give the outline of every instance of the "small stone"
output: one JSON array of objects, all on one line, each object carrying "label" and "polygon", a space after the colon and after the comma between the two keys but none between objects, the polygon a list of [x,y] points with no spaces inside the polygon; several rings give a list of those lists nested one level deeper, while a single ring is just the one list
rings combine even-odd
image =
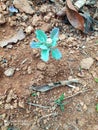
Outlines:
[{"label": "small stone", "polygon": [[[4,121],[4,126],[9,126],[10,122],[11,121],[5,120]],[[7,129],[6,128],[6,130],[7,130]]]},{"label": "small stone", "polygon": [[74,38],[74,37],[71,37],[67,38],[67,43],[74,43],[72,42],[77,40]]},{"label": "small stone", "polygon": [[6,20],[3,14],[0,14],[0,25],[1,25],[7,22],[6,21]]},{"label": "small stone", "polygon": [[5,109],[11,109],[11,105],[8,103],[9,104],[5,104]]},{"label": "small stone", "polygon": [[46,13],[48,9],[47,7],[48,6],[43,4],[40,9],[40,12],[45,13]]},{"label": "small stone", "polygon": [[85,103],[83,106],[83,110],[86,111],[87,111],[87,105]]},{"label": "small stone", "polygon": [[50,31],[52,27],[51,24],[45,23],[39,28],[42,30],[46,32],[49,32]]},{"label": "small stone", "polygon": [[24,13],[22,15],[23,22],[24,21],[28,20],[28,16]]},{"label": "small stone", "polygon": [[38,25],[42,18],[40,17],[42,16],[38,16],[35,14],[32,19],[32,25],[34,26],[38,26]]},{"label": "small stone", "polygon": [[25,101],[19,101],[18,105],[20,106],[18,107],[24,108],[25,107],[24,102]]},{"label": "small stone", "polygon": [[15,71],[15,68],[9,68],[3,73],[8,77],[14,76],[13,75]]},{"label": "small stone", "polygon": [[59,37],[60,41],[64,40],[66,37],[66,35],[65,34],[61,34]]},{"label": "small stone", "polygon": [[77,76],[81,78],[85,77],[84,73],[78,73]]},{"label": "small stone", "polygon": [[37,69],[40,70],[45,70],[46,68],[46,64],[43,62],[39,62],[37,65]]},{"label": "small stone", "polygon": [[46,15],[45,17],[44,15],[44,20],[45,22],[49,22],[50,18],[50,17]]},{"label": "small stone", "polygon": [[33,30],[33,27],[32,26],[28,26],[25,30],[26,34],[31,34]]},{"label": "small stone", "polygon": [[94,61],[94,59],[90,57],[88,58],[82,59],[81,63],[80,64],[80,65],[82,69],[86,69],[86,70],[90,69],[90,68],[92,65]]},{"label": "small stone", "polygon": [[13,100],[11,99],[16,99],[17,97],[18,96],[14,93],[12,89],[11,89],[8,94],[7,97],[6,102],[9,103]]},{"label": "small stone", "polygon": [[13,3],[16,8],[19,9],[20,12],[24,12],[28,14],[34,14],[34,10],[32,8],[29,4],[28,0],[14,0]]},{"label": "small stone", "polygon": [[32,74],[32,69],[30,65],[27,70],[28,74]]},{"label": "small stone", "polygon": [[16,103],[15,101],[11,107],[11,109],[16,109],[17,107],[17,100]]}]

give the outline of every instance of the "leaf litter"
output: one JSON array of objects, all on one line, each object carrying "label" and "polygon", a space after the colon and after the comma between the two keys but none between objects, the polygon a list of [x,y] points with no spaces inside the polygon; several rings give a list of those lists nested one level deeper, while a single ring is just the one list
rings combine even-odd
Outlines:
[{"label": "leaf litter", "polygon": [[[61,8],[63,9],[61,10],[57,13],[57,16],[61,17],[65,17],[65,20],[67,15],[67,18],[70,24],[75,28],[81,31],[86,34],[89,34],[93,32],[94,30],[94,25],[98,25],[98,21],[93,19],[90,15],[90,14],[87,13],[83,11],[80,11],[80,8],[87,3],[85,2],[87,1],[82,2],[84,1],[81,2],[81,0],[77,1],[74,5],[72,4],[71,0],[66,0],[66,4],[65,7]],[[78,9],[78,10],[76,9],[77,7]],[[74,6],[75,4],[75,8]]]}]

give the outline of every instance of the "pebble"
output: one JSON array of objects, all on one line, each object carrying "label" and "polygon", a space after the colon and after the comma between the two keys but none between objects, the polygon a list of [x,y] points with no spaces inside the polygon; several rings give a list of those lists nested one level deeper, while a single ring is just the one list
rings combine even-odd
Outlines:
[{"label": "pebble", "polygon": [[0,13],[0,25],[4,24],[5,22],[6,24],[6,20],[3,14]]},{"label": "pebble", "polygon": [[86,111],[88,110],[86,109],[88,109],[86,104],[83,105],[83,110]]},{"label": "pebble", "polygon": [[27,69],[28,74],[32,74],[32,69],[30,65]]},{"label": "pebble", "polygon": [[48,6],[43,4],[40,9],[40,12],[45,13],[46,13],[48,9],[47,7]]},{"label": "pebble", "polygon": [[6,103],[9,103],[13,100],[11,99],[16,99],[17,97],[17,96],[13,91],[12,89],[11,89],[8,94],[7,96]]},{"label": "pebble", "polygon": [[43,62],[39,62],[37,65],[37,69],[40,70],[45,70],[46,68],[46,64]]},{"label": "pebble", "polygon": [[19,9],[20,12],[24,12],[28,14],[34,14],[34,10],[32,8],[29,4],[28,0],[14,0],[13,3],[16,8]]},{"label": "pebble", "polygon": [[4,72],[5,76],[9,77],[13,76],[15,72],[15,68],[9,68]]},{"label": "pebble", "polygon": [[20,106],[18,107],[24,108],[25,107],[24,103],[25,102],[20,100],[18,104]]},{"label": "pebble", "polygon": [[42,16],[38,16],[35,14],[32,19],[32,25],[34,26],[38,26],[39,22],[39,20],[40,22],[42,18],[40,17]]},{"label": "pebble", "polygon": [[25,30],[26,34],[31,34],[33,30],[33,27],[32,26],[28,26]]},{"label": "pebble", "polygon": [[83,59],[82,60],[81,62],[80,65],[82,69],[86,69],[86,70],[90,69],[90,68],[94,62],[94,59],[91,57]]},{"label": "pebble", "polygon": [[39,28],[42,30],[46,32],[49,32],[50,31],[52,27],[51,24],[45,23]]},{"label": "pebble", "polygon": [[65,34],[61,34],[59,37],[60,41],[64,40],[66,37],[66,35]]}]

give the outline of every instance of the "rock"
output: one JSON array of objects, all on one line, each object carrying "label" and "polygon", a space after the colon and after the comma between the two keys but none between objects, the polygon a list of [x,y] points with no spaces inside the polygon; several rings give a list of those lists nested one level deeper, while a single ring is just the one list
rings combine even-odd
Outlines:
[{"label": "rock", "polygon": [[16,109],[17,107],[17,100],[14,100],[16,101],[12,104],[14,105],[11,105],[11,109]]},{"label": "rock", "polygon": [[90,69],[90,68],[92,65],[94,61],[94,59],[90,57],[88,58],[82,59],[81,63],[80,64],[80,65],[82,69],[86,69],[86,70]]},{"label": "rock", "polygon": [[38,25],[42,18],[40,17],[42,16],[37,16],[37,14],[35,14],[32,19],[32,25],[34,26],[38,26]]},{"label": "rock", "polygon": [[7,109],[5,110],[10,109],[11,109],[11,104],[7,103],[7,105],[6,103],[4,109]]},{"label": "rock", "polygon": [[28,14],[34,14],[34,10],[32,8],[29,4],[28,0],[14,0],[13,3],[16,8],[19,9],[20,12],[24,12]]},{"label": "rock", "polygon": [[30,65],[27,70],[28,74],[32,74],[32,69]]},{"label": "rock", "polygon": [[53,14],[50,12],[48,14],[44,16],[44,20],[45,22],[49,22]]},{"label": "rock", "polygon": [[4,0],[3,2],[0,2],[0,13],[4,13],[2,12],[6,9],[6,5],[4,4]]},{"label": "rock", "polygon": [[7,22],[6,21],[6,20],[3,14],[0,14],[0,25],[1,25]]},{"label": "rock", "polygon": [[39,28],[42,30],[46,32],[49,32],[51,30],[52,26],[50,24],[46,23],[42,24],[43,25]]},{"label": "rock", "polygon": [[0,47],[4,47],[8,45],[13,43],[17,43],[17,41],[23,40],[25,37],[25,33],[24,35],[23,29],[18,30],[20,31],[15,32],[15,34],[10,37],[10,38],[2,40],[1,42],[0,40]]},{"label": "rock", "polygon": [[43,4],[40,9],[40,12],[45,13],[46,13],[48,9],[47,5]]},{"label": "rock", "polygon": [[18,96],[14,93],[12,89],[11,89],[8,94],[7,97],[6,102],[9,103],[13,100],[11,99],[16,99],[17,97]]},{"label": "rock", "polygon": [[88,110],[86,109],[88,109],[86,104],[83,105],[83,110],[86,111]]},{"label": "rock", "polygon": [[33,27],[32,26],[28,26],[25,30],[26,34],[31,34],[33,30]]},{"label": "rock", "polygon": [[15,68],[9,68],[3,73],[8,77],[14,76],[13,75],[15,71]]},{"label": "rock", "polygon": [[64,40],[66,37],[66,35],[65,34],[61,34],[59,37],[60,41]]},{"label": "rock", "polygon": [[24,108],[25,107],[24,102],[24,101],[19,100],[19,104],[18,102],[19,107]]},{"label": "rock", "polygon": [[39,62],[37,65],[37,69],[40,70],[45,70],[46,68],[46,64],[43,62]]}]

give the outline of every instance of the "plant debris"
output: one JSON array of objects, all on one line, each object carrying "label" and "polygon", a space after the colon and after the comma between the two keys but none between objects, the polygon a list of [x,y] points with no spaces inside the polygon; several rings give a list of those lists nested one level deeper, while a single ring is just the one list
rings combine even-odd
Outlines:
[{"label": "plant debris", "polygon": [[71,84],[74,83],[80,83],[78,79],[70,79],[72,80],[58,81],[60,82],[51,83],[46,85],[35,87],[36,86],[31,86],[30,89],[32,89],[36,91],[43,92],[49,91],[50,90],[54,88],[58,88],[57,87],[66,85],[72,88],[74,88],[76,87]]}]

